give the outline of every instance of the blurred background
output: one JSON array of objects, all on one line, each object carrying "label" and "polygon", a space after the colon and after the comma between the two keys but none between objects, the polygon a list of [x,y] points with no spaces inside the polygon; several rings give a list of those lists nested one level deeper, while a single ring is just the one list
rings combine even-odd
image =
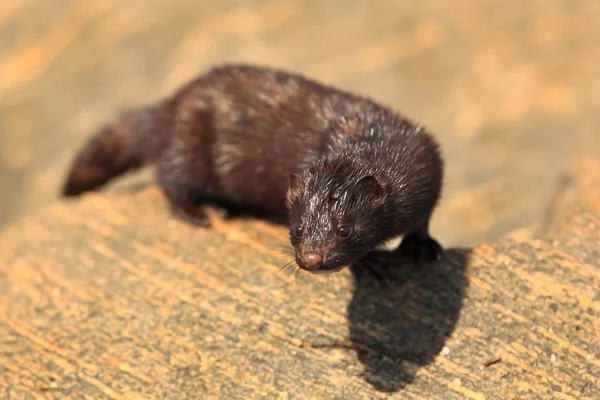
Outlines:
[{"label": "blurred background", "polygon": [[546,205],[559,190],[573,160],[581,150],[600,153],[600,2],[593,0],[514,0],[410,1],[399,0],[361,1],[355,0],[301,1],[269,0],[222,1],[196,0],[104,0],[96,2],[79,0],[5,0],[0,3],[0,227],[54,202],[73,154],[95,129],[122,110],[157,100],[212,65],[228,62],[245,62],[284,68],[373,98],[428,126],[439,137],[448,167],[443,198],[431,228],[445,245],[468,245],[493,240],[520,227],[541,227],[544,223]]}]

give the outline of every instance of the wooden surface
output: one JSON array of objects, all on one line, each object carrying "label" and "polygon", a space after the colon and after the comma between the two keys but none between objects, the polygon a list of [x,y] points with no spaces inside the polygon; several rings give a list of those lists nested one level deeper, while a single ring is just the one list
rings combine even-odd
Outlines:
[{"label": "wooden surface", "polygon": [[0,9],[0,226],[53,202],[76,149],[98,127],[124,108],[156,100],[212,65],[228,61],[251,62],[290,69],[334,85],[373,97],[426,124],[439,137],[448,166],[443,201],[432,223],[436,233],[446,243],[463,246],[491,241],[517,228],[543,222],[541,212],[579,146],[595,147],[600,155],[598,99],[600,91],[600,3],[596,0],[492,1],[470,0],[381,0],[374,2],[359,0],[214,0],[104,0],[92,3],[87,0],[0,0]]},{"label": "wooden surface", "polygon": [[[4,229],[0,237],[0,398],[22,398],[165,399],[204,398],[367,399],[380,398],[429,399],[597,399],[600,395],[600,265],[600,161],[590,156],[579,157],[574,195],[545,238],[526,241],[510,238],[471,249],[448,249],[441,264],[418,268],[400,260],[377,259],[390,269],[388,286],[379,288],[367,274],[355,281],[349,269],[328,279],[287,273],[279,268],[289,260],[280,249],[287,244],[285,228],[267,221],[248,219],[215,222],[214,229],[197,229],[169,218],[161,193],[153,186],[131,194],[89,195],[80,200],[57,203]],[[486,368],[480,364],[493,356],[503,360]]]}]

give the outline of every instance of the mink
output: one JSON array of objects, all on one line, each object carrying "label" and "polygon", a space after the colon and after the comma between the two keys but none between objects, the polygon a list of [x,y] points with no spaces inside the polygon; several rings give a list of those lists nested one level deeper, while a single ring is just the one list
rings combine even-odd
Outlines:
[{"label": "mink", "polygon": [[441,194],[443,175],[443,163],[439,145],[427,129],[372,99],[319,82],[300,74],[270,67],[225,64],[214,67],[184,84],[173,93],[159,101],[125,111],[115,121],[100,128],[74,159],[62,191],[63,196],[74,196],[100,188],[114,177],[147,164],[156,165],[156,179],[174,214],[197,226],[210,227],[211,213],[226,217],[237,208],[256,209],[287,216],[290,240],[298,267],[316,273],[333,272],[358,261],[381,244],[402,236],[402,240],[396,251],[419,262],[440,260],[443,248],[430,234],[430,221]]}]

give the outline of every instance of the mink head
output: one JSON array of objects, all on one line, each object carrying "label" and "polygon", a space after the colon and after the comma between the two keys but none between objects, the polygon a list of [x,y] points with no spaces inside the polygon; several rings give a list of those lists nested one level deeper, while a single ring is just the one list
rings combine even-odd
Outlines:
[{"label": "mink head", "polygon": [[287,204],[289,219],[290,239],[295,251],[296,262],[300,268],[316,273],[335,272],[351,264],[372,249],[379,239],[379,230],[384,217],[386,190],[376,177],[361,170],[360,166],[340,160],[322,160],[310,166],[300,173],[292,175],[287,195]]}]

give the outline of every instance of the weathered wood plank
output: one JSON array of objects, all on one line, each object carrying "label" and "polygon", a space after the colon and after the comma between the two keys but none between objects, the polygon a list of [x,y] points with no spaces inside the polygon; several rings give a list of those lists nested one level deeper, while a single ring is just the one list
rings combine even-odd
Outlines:
[{"label": "weathered wood plank", "polygon": [[[527,399],[531,398],[592,399],[600,397],[600,267],[600,199],[596,188],[598,160],[587,157],[578,182],[579,201],[571,204],[553,238],[522,241],[506,238],[494,244],[446,251],[444,263],[420,268],[383,256],[377,260],[391,269],[387,288],[378,287],[367,275],[355,281],[349,269],[331,278],[288,275],[280,267],[290,260],[280,249],[287,244],[285,227],[267,221],[250,219],[216,220],[214,229],[197,229],[169,218],[161,193],[153,186],[132,194],[88,195],[77,201],[59,202],[6,228],[0,236],[0,394],[6,398],[198,398],[300,398]],[[481,362],[497,355],[503,360],[484,369]]]}]

